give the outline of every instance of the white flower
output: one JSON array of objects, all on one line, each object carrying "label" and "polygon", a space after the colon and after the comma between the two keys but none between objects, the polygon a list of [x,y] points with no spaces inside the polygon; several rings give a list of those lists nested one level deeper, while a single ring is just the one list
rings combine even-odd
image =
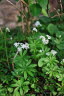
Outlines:
[{"label": "white flower", "polygon": [[51,36],[47,35],[46,35],[48,39],[51,39]]},{"label": "white flower", "polygon": [[48,44],[49,42],[49,40],[43,40],[41,41],[45,44]]},{"label": "white flower", "polygon": [[22,48],[20,47],[17,48],[18,52],[20,52]]},{"label": "white flower", "polygon": [[29,49],[29,44],[27,43],[25,43],[26,48],[24,49]]},{"label": "white flower", "polygon": [[10,32],[10,29],[7,27],[5,30],[8,32]]},{"label": "white flower", "polygon": [[57,54],[57,51],[53,50],[51,50],[51,52],[53,55],[53,56]]},{"label": "white flower", "polygon": [[50,41],[43,36],[40,36],[40,39],[42,39],[42,41],[44,44],[48,44],[49,42]]},{"label": "white flower", "polygon": [[39,50],[40,53],[44,51],[43,50]]},{"label": "white flower", "polygon": [[45,37],[41,35],[40,38],[40,39],[45,40],[46,38]]},{"label": "white flower", "polygon": [[37,27],[40,26],[42,26],[39,21],[36,21],[34,25]]},{"label": "white flower", "polygon": [[23,50],[25,48],[25,44],[24,43],[21,47]]},{"label": "white flower", "polygon": [[14,46],[18,48],[16,49],[19,51],[21,51],[21,49],[27,49],[25,50],[29,49],[29,44],[28,43],[22,44],[24,43],[18,43],[20,42],[16,43],[18,42],[14,43]]},{"label": "white flower", "polygon": [[27,49],[25,50],[29,49],[29,44],[27,43],[23,44],[22,44],[21,48],[23,49]]},{"label": "white flower", "polygon": [[48,56],[51,54],[48,52],[45,54]]},{"label": "white flower", "polygon": [[17,47],[19,46],[19,43],[15,42],[17,43],[14,43],[14,46]]},{"label": "white flower", "polygon": [[62,59],[62,62],[64,62],[64,59]]},{"label": "white flower", "polygon": [[35,28],[33,28],[33,31],[37,32],[37,29]]},{"label": "white flower", "polygon": [[17,43],[21,46],[24,44],[22,43]]}]

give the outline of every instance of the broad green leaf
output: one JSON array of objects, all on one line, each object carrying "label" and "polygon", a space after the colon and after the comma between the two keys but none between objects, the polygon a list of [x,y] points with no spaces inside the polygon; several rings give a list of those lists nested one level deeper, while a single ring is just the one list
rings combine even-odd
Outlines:
[{"label": "broad green leaf", "polygon": [[41,8],[39,4],[33,4],[31,5],[30,6],[30,11],[33,16],[38,16],[41,12],[42,9]]},{"label": "broad green leaf", "polygon": [[47,28],[48,32],[52,35],[57,33],[55,32],[58,32],[58,30],[57,26],[53,24],[49,24]]},{"label": "broad green leaf", "polygon": [[48,0],[37,0],[40,5],[43,9],[46,9],[47,8]]}]

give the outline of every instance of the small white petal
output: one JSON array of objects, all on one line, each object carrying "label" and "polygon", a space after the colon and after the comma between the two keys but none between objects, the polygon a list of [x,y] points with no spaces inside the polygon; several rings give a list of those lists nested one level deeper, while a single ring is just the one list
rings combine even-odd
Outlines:
[{"label": "small white petal", "polygon": [[53,50],[51,50],[51,52],[53,55],[53,56],[57,54],[57,51]]},{"label": "small white petal", "polygon": [[20,47],[19,47],[16,49],[20,52],[22,48]]},{"label": "small white petal", "polygon": [[19,43],[15,42],[17,43],[14,43],[14,46],[17,47],[19,46]]},{"label": "small white petal", "polygon": [[29,49],[29,44],[27,43],[23,44],[22,44],[21,48],[23,49],[27,49],[25,50]]},{"label": "small white petal", "polygon": [[37,32],[38,30],[35,28],[33,28],[33,31]]},{"label": "small white petal", "polygon": [[37,27],[40,26],[42,26],[39,21],[36,21],[34,25]]},{"label": "small white petal", "polygon": [[48,56],[51,54],[48,52],[45,54]]},{"label": "small white petal", "polygon": [[45,40],[46,38],[45,37],[41,35],[40,38],[40,39]]},{"label": "small white petal", "polygon": [[64,59],[62,59],[62,62],[64,62]]},{"label": "small white petal", "polygon": [[51,36],[47,35],[46,35],[48,39],[51,39]]},{"label": "small white petal", "polygon": [[41,41],[45,44],[48,44],[49,42],[49,40],[43,40]]},{"label": "small white petal", "polygon": [[45,50],[39,50],[40,53],[44,51]]},{"label": "small white petal", "polygon": [[7,26],[6,31],[9,32],[10,32],[10,30]]}]

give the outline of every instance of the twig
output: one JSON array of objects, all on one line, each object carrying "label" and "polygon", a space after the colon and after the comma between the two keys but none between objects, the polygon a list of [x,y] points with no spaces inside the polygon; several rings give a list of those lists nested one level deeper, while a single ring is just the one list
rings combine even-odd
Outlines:
[{"label": "twig", "polygon": [[16,5],[11,2],[12,1],[7,0],[7,2],[8,2],[17,9],[19,10],[17,11],[20,11],[21,13],[21,11]]},{"label": "twig", "polygon": [[24,0],[20,0],[20,1],[28,7],[28,5]]},{"label": "twig", "polygon": [[64,13],[61,14],[52,16],[51,18],[54,18],[55,17],[64,15]]},{"label": "twig", "polygon": [[62,1],[60,0],[60,2],[61,12],[63,10],[62,3]]}]

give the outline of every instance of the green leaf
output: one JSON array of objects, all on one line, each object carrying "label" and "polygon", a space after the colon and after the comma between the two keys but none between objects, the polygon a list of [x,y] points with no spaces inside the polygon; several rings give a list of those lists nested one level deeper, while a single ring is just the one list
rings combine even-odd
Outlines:
[{"label": "green leaf", "polygon": [[42,61],[43,61],[42,57],[38,62],[38,66],[41,67],[42,67],[43,63]]},{"label": "green leaf", "polygon": [[47,8],[48,0],[44,1],[46,0],[37,0],[40,5],[43,9],[46,9]]},{"label": "green leaf", "polygon": [[27,93],[29,91],[29,87],[28,86],[24,86],[23,89],[24,89],[24,93]]},{"label": "green leaf", "polygon": [[33,67],[31,68],[38,66],[35,64],[31,64],[30,67]]},{"label": "green leaf", "polygon": [[33,4],[31,5],[30,6],[30,11],[33,16],[38,16],[41,12],[42,9],[41,8],[39,4]]},{"label": "green leaf", "polygon": [[20,96],[20,94],[17,90],[14,94],[14,96]]},{"label": "green leaf", "polygon": [[57,33],[55,32],[58,32],[58,30],[57,26],[53,24],[49,24],[47,28],[48,32],[52,35]]},{"label": "green leaf", "polygon": [[33,84],[32,83],[31,88],[35,88],[35,84]]},{"label": "green leaf", "polygon": [[30,71],[27,71],[29,75],[33,77],[34,75],[35,74]]},{"label": "green leaf", "polygon": [[13,92],[13,88],[8,88],[8,90],[11,94]]},{"label": "green leaf", "polygon": [[30,82],[29,81],[25,81],[24,84],[25,85],[29,85]]},{"label": "green leaf", "polygon": [[27,72],[25,70],[24,74],[24,78],[27,79]]},{"label": "green leaf", "polygon": [[19,91],[18,93],[18,88],[15,88],[13,96],[20,96]]},{"label": "green leaf", "polygon": [[24,89],[20,88],[20,94],[23,95],[23,90]]},{"label": "green leaf", "polygon": [[43,15],[48,17],[48,15],[46,11],[47,10],[42,8],[42,11]]}]

